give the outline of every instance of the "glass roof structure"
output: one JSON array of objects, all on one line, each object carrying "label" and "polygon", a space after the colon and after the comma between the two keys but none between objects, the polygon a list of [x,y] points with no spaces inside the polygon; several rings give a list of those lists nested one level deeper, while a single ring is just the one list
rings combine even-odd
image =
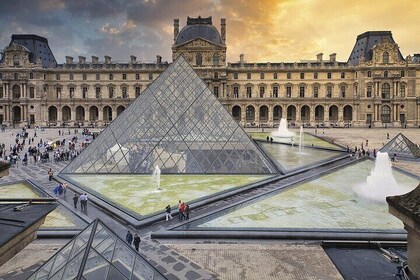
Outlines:
[{"label": "glass roof structure", "polygon": [[125,110],[74,160],[61,173],[133,173],[137,174],[152,173],[157,165],[163,173],[224,174],[258,174],[277,173],[276,169],[217,99],[207,86],[181,55]]},{"label": "glass roof structure", "polygon": [[138,253],[130,246],[115,234],[99,220],[97,219],[81,232],[51,258],[32,275],[28,278],[29,280],[48,279],[74,279],[78,280],[87,279],[138,280],[148,279],[153,280],[162,280],[167,278],[162,275]]},{"label": "glass roof structure", "polygon": [[382,152],[387,152],[392,157],[395,153],[397,156],[397,158],[399,158],[411,160],[420,160],[420,148],[401,133],[400,133],[396,136],[390,141],[382,148],[379,150]]}]

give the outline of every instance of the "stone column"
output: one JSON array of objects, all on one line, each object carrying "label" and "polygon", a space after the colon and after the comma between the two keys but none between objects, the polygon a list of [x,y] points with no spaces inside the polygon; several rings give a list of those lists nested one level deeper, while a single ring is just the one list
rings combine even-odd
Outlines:
[{"label": "stone column", "polygon": [[272,127],[273,123],[273,110],[274,106],[273,105],[269,105],[268,108],[268,121],[269,125],[271,125]]},{"label": "stone column", "polygon": [[71,110],[71,116],[70,121],[72,122],[76,122],[76,116],[75,109],[72,105]]},{"label": "stone column", "polygon": [[117,110],[111,107],[112,111],[112,120],[114,120],[117,116]]},{"label": "stone column", "polygon": [[243,127],[245,127],[246,123],[246,106],[241,106],[241,122]]},{"label": "stone column", "polygon": [[5,97],[8,98],[9,98],[9,84],[5,84]]}]

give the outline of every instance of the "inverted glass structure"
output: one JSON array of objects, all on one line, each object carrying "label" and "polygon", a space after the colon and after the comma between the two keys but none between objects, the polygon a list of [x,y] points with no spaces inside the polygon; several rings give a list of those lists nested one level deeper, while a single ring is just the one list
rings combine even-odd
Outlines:
[{"label": "inverted glass structure", "polygon": [[138,280],[142,279],[159,280],[167,279],[160,273],[130,246],[114,233],[99,220],[97,219],[81,232],[51,258],[32,275],[28,278],[29,280],[48,279],[74,279],[78,280],[85,279],[102,279],[123,280],[127,279]]},{"label": "inverted glass structure", "polygon": [[400,133],[396,136],[383,147],[380,151],[383,152],[387,152],[392,157],[395,153],[399,159],[400,158],[411,160],[420,160],[420,148],[401,133]]},{"label": "inverted glass structure", "polygon": [[162,173],[229,174],[258,174],[277,173],[276,169],[237,123],[181,55],[118,117],[87,147],[85,151],[69,164],[61,173],[133,173],[138,174],[151,173],[158,165]]}]

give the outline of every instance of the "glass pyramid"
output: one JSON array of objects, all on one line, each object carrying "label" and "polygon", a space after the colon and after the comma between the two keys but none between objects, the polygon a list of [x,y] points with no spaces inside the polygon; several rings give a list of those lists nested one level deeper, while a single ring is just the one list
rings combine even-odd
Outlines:
[{"label": "glass pyramid", "polygon": [[401,158],[411,160],[420,160],[420,149],[417,145],[412,142],[405,136],[401,133],[400,133],[396,136],[383,147],[379,150],[382,152],[387,152],[392,157],[395,153],[397,156],[397,158]]},{"label": "glass pyramid", "polygon": [[97,219],[74,238],[51,258],[32,275],[28,278],[29,280],[48,279],[105,279],[113,279],[123,280],[127,279],[138,280],[142,279],[159,280],[167,279],[161,274],[130,246],[115,234],[98,219]]},{"label": "glass pyramid", "polygon": [[163,173],[233,174],[264,174],[277,172],[275,168],[271,163],[226,110],[181,55],[118,117],[74,160],[64,169],[61,173],[133,173],[140,174],[153,172],[157,164]]}]

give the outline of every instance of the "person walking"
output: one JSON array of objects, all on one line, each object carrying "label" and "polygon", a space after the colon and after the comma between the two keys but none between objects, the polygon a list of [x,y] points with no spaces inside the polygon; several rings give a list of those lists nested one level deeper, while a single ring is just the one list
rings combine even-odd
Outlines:
[{"label": "person walking", "polygon": [[52,169],[50,168],[48,172],[49,180],[50,181],[52,181],[53,173]]},{"label": "person walking", "polygon": [[65,198],[67,190],[68,186],[66,182],[64,182],[63,185],[63,195]]},{"label": "person walking", "polygon": [[88,196],[87,193],[84,193],[84,210],[87,211]]},{"label": "person walking", "polygon": [[141,241],[140,237],[136,234],[135,234],[133,242],[134,246],[136,251],[139,252],[139,245]]},{"label": "person walking", "polygon": [[77,203],[79,198],[78,198],[77,194],[74,194],[73,200],[74,208],[77,209]]},{"label": "person walking", "polygon": [[190,209],[189,205],[186,205],[185,208],[185,216],[186,220],[189,220]]},{"label": "person walking", "polygon": [[170,220],[168,219],[172,220],[173,218],[171,214],[171,209],[170,205],[167,205],[165,209],[166,209],[165,211],[166,217],[166,221]]},{"label": "person walking", "polygon": [[128,230],[126,237],[126,241],[131,247],[131,245],[133,241],[133,237],[132,233]]},{"label": "person walking", "polygon": [[182,214],[183,216],[181,208],[182,204],[181,200],[179,200],[178,207],[178,217],[179,221],[182,221]]}]

